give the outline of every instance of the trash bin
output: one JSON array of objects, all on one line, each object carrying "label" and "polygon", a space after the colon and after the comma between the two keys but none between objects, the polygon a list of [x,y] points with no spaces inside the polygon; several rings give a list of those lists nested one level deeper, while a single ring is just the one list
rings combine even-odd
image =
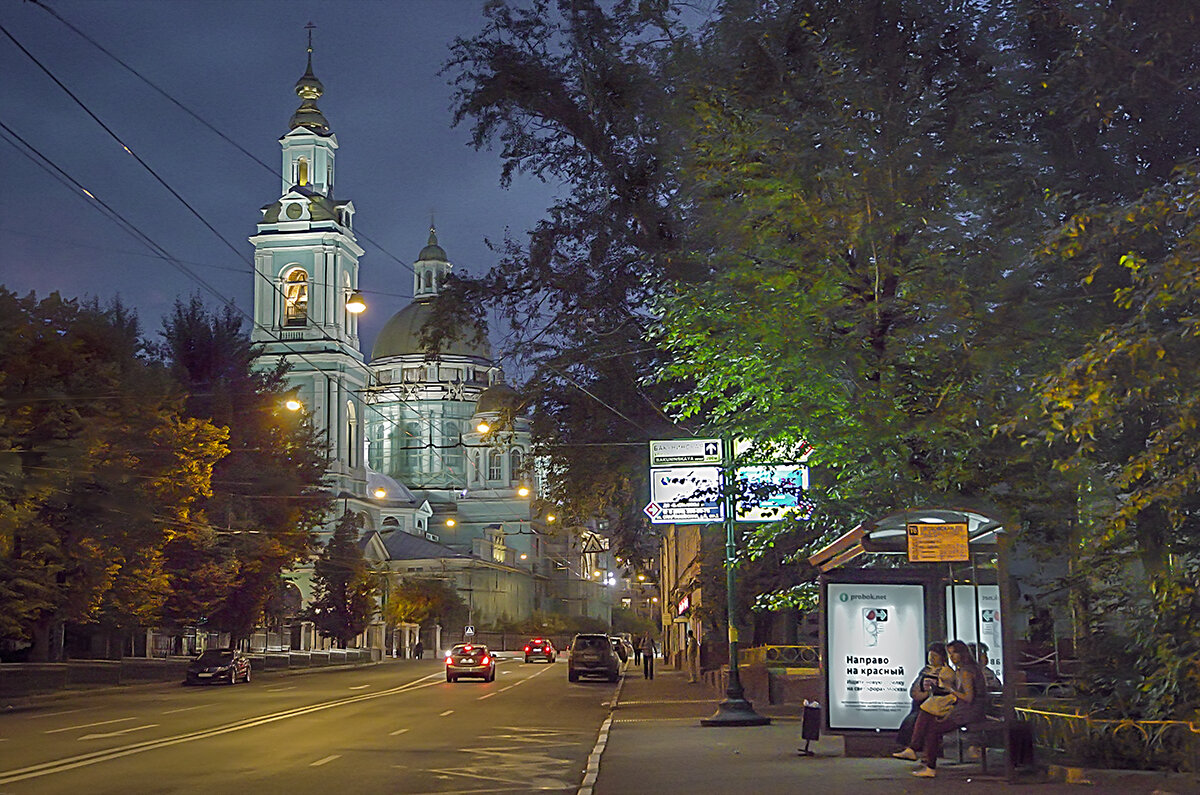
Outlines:
[{"label": "trash bin", "polygon": [[802,713],[801,730],[801,737],[805,742],[804,748],[799,750],[802,756],[811,756],[815,753],[809,750],[809,744],[814,740],[819,740],[821,724],[821,708],[819,703],[805,700]]}]

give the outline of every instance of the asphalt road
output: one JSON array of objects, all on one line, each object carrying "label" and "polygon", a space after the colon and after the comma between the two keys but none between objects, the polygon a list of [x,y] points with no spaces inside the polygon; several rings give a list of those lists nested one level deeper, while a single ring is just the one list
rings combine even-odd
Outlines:
[{"label": "asphalt road", "polygon": [[0,793],[270,793],[338,795],[342,792],[415,793],[490,793],[576,790],[617,685],[602,682],[567,683],[565,659],[553,664],[525,664],[521,659],[501,659],[494,683],[470,680],[447,684],[440,661],[391,661],[365,668],[286,675],[256,675],[250,683],[192,688],[154,685],[59,696],[28,708],[0,715]]}]

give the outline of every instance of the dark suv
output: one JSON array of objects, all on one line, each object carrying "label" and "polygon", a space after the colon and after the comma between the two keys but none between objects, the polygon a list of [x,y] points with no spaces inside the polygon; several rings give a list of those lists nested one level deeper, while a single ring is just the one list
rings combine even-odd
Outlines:
[{"label": "dark suv", "polygon": [[570,682],[577,682],[580,676],[587,675],[606,677],[610,682],[616,682],[620,677],[620,662],[609,637],[604,634],[579,634],[574,637],[569,650],[568,667],[568,678]]}]

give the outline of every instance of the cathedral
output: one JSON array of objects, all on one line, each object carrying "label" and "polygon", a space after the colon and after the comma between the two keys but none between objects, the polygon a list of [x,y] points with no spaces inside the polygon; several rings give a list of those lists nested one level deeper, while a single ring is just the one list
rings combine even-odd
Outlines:
[{"label": "cathedral", "polygon": [[[528,619],[535,610],[611,619],[611,601],[603,584],[589,575],[613,567],[594,552],[584,554],[572,532],[556,532],[552,517],[534,514],[537,490],[528,419],[522,414],[517,391],[507,385],[486,341],[455,340],[429,352],[420,335],[452,265],[433,228],[413,264],[413,300],[388,319],[366,359],[360,348],[357,313],[365,306],[359,291],[360,259],[365,252],[354,237],[354,203],[335,196],[337,139],[317,104],[325,89],[313,72],[310,45],[307,69],[294,88],[301,101],[281,139],[281,196],[263,208],[252,243],[255,250],[253,341],[260,347],[259,366],[269,369],[284,360],[293,392],[327,442],[329,461],[326,483],[337,504],[326,530],[347,510],[359,514],[365,523],[360,545],[373,568],[393,574],[441,579],[454,585],[468,606],[469,625],[489,626]],[[411,644],[415,636],[394,636],[379,624],[369,630],[364,644],[394,650]],[[293,630],[292,647],[309,649],[320,642],[310,626]],[[300,570],[294,578],[303,601],[311,599],[310,571]]]}]

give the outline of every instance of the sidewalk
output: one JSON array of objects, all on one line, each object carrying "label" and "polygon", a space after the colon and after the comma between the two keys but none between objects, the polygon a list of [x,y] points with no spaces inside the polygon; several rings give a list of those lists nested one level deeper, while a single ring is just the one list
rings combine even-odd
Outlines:
[{"label": "sidewalk", "polygon": [[600,754],[598,775],[592,788],[580,788],[579,795],[632,795],[639,792],[657,795],[743,795],[747,793],[790,793],[794,792],[875,794],[991,792],[1052,794],[1117,793],[1124,795],[1182,795],[1198,791],[1195,776],[1127,771],[1084,771],[1091,787],[1058,782],[1009,784],[1003,777],[1002,762],[988,768],[993,775],[982,776],[978,763],[957,764],[950,760],[940,761],[937,779],[927,780],[910,777],[914,764],[888,758],[844,758],[841,737],[827,735],[809,745],[815,756],[801,757],[799,710],[793,706],[754,705],[757,712],[773,719],[770,726],[717,728],[700,726],[699,720],[713,714],[720,699],[701,684],[688,684],[683,673],[660,665],[653,680],[644,680],[640,669],[629,663],[615,703],[607,737]]}]

